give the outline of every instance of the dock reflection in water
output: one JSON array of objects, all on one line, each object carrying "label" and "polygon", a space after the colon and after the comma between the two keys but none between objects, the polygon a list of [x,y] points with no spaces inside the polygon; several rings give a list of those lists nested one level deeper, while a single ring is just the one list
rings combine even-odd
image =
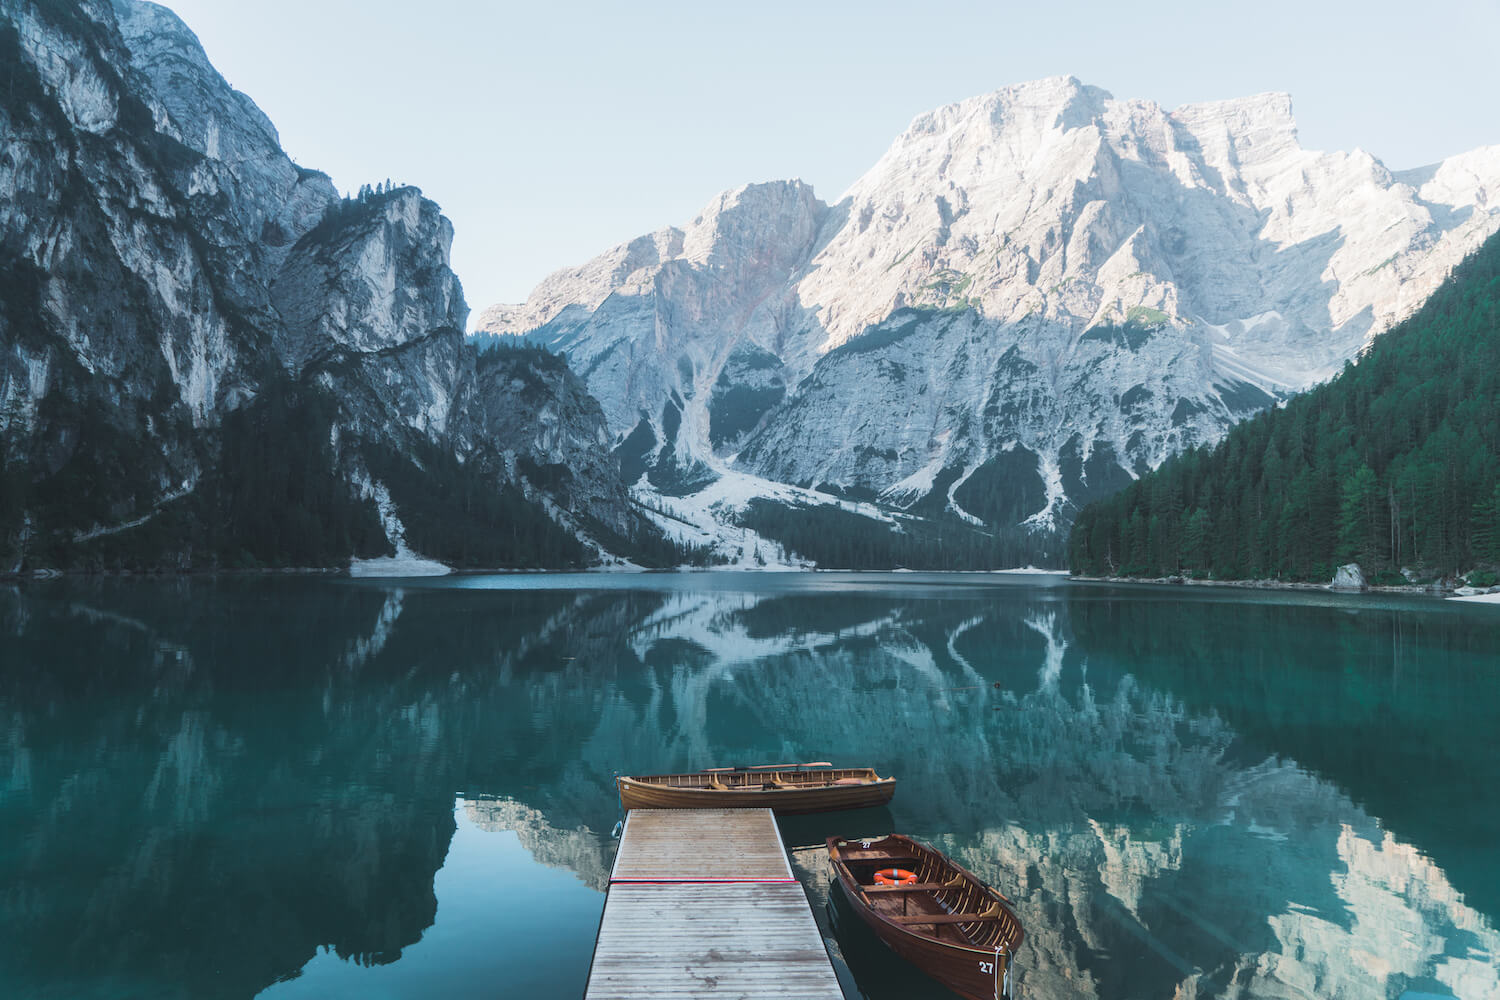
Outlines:
[{"label": "dock reflection in water", "polygon": [[[1489,733],[1500,710],[1500,640],[1491,609],[1347,598],[1118,589],[972,576],[712,576],[544,578],[469,579],[401,587],[329,581],[46,582],[0,592],[0,975],[17,996],[417,995],[458,989],[541,996],[577,995],[586,974],[618,817],[611,774],[800,758],[870,764],[901,779],[890,810],[786,819],[794,864],[822,920],[830,911],[823,837],[901,831],[932,843],[1015,900],[1028,934],[1016,966],[1028,997],[1500,995],[1500,879],[1491,852],[1500,832],[1500,750]],[[852,990],[895,996],[880,953],[825,925]],[[900,996],[944,996],[921,977],[899,985]],[[526,978],[495,982],[522,964]]]}]

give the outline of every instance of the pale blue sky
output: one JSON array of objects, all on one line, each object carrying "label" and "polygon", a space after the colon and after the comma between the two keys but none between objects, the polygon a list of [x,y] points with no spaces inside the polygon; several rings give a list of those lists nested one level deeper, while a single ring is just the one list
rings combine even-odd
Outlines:
[{"label": "pale blue sky", "polygon": [[276,123],[287,151],[301,164],[327,171],[345,191],[388,177],[420,186],[455,223],[454,263],[472,308],[522,299],[543,276],[644,232],[689,221],[718,191],[748,182],[801,176],[827,201],[836,200],[918,113],[1027,79],[1070,74],[1121,97],[1152,99],[1166,106],[1277,90],[1291,92],[1304,146],[1316,149],[1364,148],[1399,170],[1500,140],[1491,50],[1500,32],[1497,0],[1180,2],[924,3],[762,0],[756,3],[668,2],[531,4],[377,0],[170,0],[231,84],[250,95]]}]

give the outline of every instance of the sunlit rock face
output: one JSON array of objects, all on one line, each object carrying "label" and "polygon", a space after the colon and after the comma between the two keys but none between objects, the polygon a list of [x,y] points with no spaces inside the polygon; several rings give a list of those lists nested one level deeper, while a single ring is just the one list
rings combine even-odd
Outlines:
[{"label": "sunlit rock face", "polygon": [[1460,259],[1500,226],[1500,146],[1477,150],[1424,169],[1394,173],[1366,152],[1318,153],[1299,146],[1289,96],[1270,94],[1168,110],[1148,101],[1121,100],[1069,77],[1010,87],[920,116],[835,206],[825,208],[800,182],[754,185],[722,195],[685,229],[661,230],[545,280],[522,306],[494,306],[479,315],[479,329],[528,336],[566,352],[601,400],[617,437],[645,421],[682,464],[727,462],[779,481],[867,488],[906,504],[942,487],[956,510],[1006,520],[962,489],[1025,498],[1025,516],[1041,527],[1189,445],[1215,441],[1227,427],[1273,400],[1331,376],[1372,337],[1413,312]]},{"label": "sunlit rock face", "polygon": [[[469,310],[449,262],[453,225],[415,188],[398,188],[344,201],[326,176],[292,163],[266,115],[216,73],[192,32],[165,7],[135,0],[65,4],[3,0],[0,42],[11,81],[0,95],[0,131],[7,153],[0,168],[0,399],[1,460],[43,479],[73,461],[125,467],[96,477],[90,518],[34,498],[27,523],[0,524],[0,548],[24,552],[27,533],[105,530],[155,516],[164,503],[190,495],[218,461],[216,432],[228,414],[294,385],[320,387],[334,403],[334,467],[316,472],[346,482],[368,480],[359,448],[368,444],[410,455],[428,445],[464,461],[482,452],[495,487],[521,481],[516,454],[566,461],[574,454],[559,441],[600,437],[585,407],[565,397],[530,398],[531,413],[500,409],[519,400],[484,392],[473,349],[463,341]],[[573,467],[573,487],[561,497],[528,480],[523,490],[562,509],[623,527],[628,502],[605,448],[596,443]],[[563,382],[538,369],[532,381],[545,390]],[[546,421],[526,423],[544,408]]]},{"label": "sunlit rock face", "polygon": [[537,288],[523,306],[493,306],[480,317],[476,328],[501,333],[535,332],[536,339],[566,352],[604,405],[613,430],[630,429],[642,408],[655,416],[673,391],[685,399],[706,398],[731,354],[741,343],[781,350],[780,342],[803,325],[786,316],[788,284],[806,265],[830,212],[806,184],[795,181],[745,186],[722,194],[684,229],[670,228],[621,246],[580,267],[558,272]]}]

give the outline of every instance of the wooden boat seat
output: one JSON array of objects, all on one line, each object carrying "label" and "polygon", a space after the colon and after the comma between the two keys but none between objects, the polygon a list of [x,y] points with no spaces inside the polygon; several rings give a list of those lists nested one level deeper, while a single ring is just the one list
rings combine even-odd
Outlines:
[{"label": "wooden boat seat", "polygon": [[969,913],[918,914],[906,915],[885,915],[889,919],[900,924],[950,924],[1009,919],[1009,915],[997,904],[982,912]]},{"label": "wooden boat seat", "polygon": [[879,850],[844,849],[839,851],[839,858],[846,862],[875,861],[889,861],[892,866],[900,867],[904,863],[917,863],[919,859],[910,855],[895,855]]},{"label": "wooden boat seat", "polygon": [[985,912],[986,913],[951,913],[928,915],[883,915],[895,922],[903,924],[932,925],[990,921],[1005,919],[1002,914]]},{"label": "wooden boat seat", "polygon": [[876,885],[862,885],[861,889],[867,893],[929,892],[951,887],[941,883],[912,883],[914,884]]}]

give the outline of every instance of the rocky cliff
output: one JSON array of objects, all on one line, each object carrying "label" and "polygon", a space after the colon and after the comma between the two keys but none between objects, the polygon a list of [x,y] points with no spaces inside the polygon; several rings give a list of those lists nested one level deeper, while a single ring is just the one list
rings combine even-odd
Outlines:
[{"label": "rocky cliff", "polygon": [[[533,351],[515,355],[485,375],[463,333],[469,311],[448,260],[453,226],[416,188],[383,184],[343,200],[325,175],[294,165],[268,119],[215,72],[192,33],[168,9],[144,2],[3,0],[0,39],[8,81],[0,96],[0,181],[9,195],[0,213],[0,427],[5,431],[0,506],[0,568],[337,562],[424,537],[438,557],[467,562],[577,562],[589,558],[572,533],[592,524],[625,538],[640,529],[606,455],[575,462],[569,441],[597,439],[596,415],[575,399],[555,363]],[[547,551],[508,553],[503,546],[460,543],[434,525],[453,518],[440,501],[451,494],[487,497],[484,509],[451,529],[481,536],[524,519]],[[570,488],[557,494],[517,465],[517,455],[538,467],[571,462]],[[499,366],[534,386],[526,399],[494,390]]]},{"label": "rocky cliff", "polygon": [[1046,529],[1065,521],[1080,502],[1115,488],[1185,447],[1217,440],[1237,419],[1332,375],[1373,337],[1416,309],[1457,262],[1500,226],[1500,146],[1478,150],[1427,168],[1395,173],[1364,151],[1321,153],[1301,148],[1287,95],[1271,94],[1169,110],[1059,77],[1013,87],[921,115],[835,206],[825,206],[800,182],[753,185],[723,195],[686,228],[661,230],[544,280],[524,305],[491,307],[480,314],[480,329],[528,337],[565,352],[600,398],[618,441],[693,475],[653,477],[658,489],[690,493],[709,472],[745,471],[774,480],[944,509],[956,517]]}]

